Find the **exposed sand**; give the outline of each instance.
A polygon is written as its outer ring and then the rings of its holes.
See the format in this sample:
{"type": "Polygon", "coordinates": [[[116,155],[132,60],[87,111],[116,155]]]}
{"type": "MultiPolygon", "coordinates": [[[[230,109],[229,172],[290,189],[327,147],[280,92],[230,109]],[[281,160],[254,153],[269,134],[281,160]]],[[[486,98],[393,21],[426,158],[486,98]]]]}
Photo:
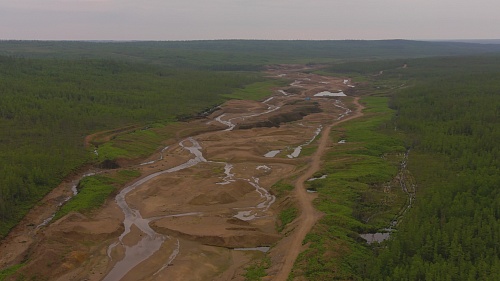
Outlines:
{"type": "Polygon", "coordinates": [[[33,227],[39,224],[55,210],[54,200],[71,192],[66,182],[53,191],[0,244],[0,268],[18,263],[28,258],[26,266],[20,270],[25,276],[38,276],[53,280],[103,280],[109,274],[108,279],[131,280],[242,280],[243,267],[250,261],[263,255],[260,251],[236,251],[232,249],[271,246],[270,256],[273,262],[270,279],[285,280],[302,248],[301,241],[321,215],[311,205],[314,194],[306,193],[303,182],[319,169],[321,155],[328,148],[330,127],[335,124],[361,115],[361,106],[352,97],[313,97],[318,92],[343,90],[348,96],[352,91],[343,78],[327,77],[299,72],[304,66],[278,66],[269,70],[269,75],[287,78],[294,86],[276,89],[273,98],[263,102],[249,101],[229,101],[207,119],[193,121],[184,125],[176,140],[170,140],[168,148],[148,158],[129,163],[128,169],[136,169],[142,172],[142,177],[155,176],[125,193],[125,202],[131,211],[130,230],[123,226],[124,213],[112,197],[101,209],[91,215],[71,214],[35,232],[33,227]],[[280,209],[296,201],[301,210],[301,216],[285,231],[286,237],[276,232],[277,215],[280,209]],[[291,197],[276,198],[268,189],[280,179],[297,177],[295,190],[291,197]],[[299,155],[295,158],[286,158],[295,148],[310,141],[321,125],[323,130],[312,144],[319,147],[313,156],[299,155]],[[129,252],[143,252],[150,249],[152,253],[143,259],[133,258],[129,252]],[[120,263],[126,256],[134,265],[122,271],[120,263]],[[359,111],[351,113],[346,111],[347,106],[353,100],[359,111]],[[275,157],[263,157],[272,150],[281,150],[275,157]],[[197,132],[189,139],[182,137],[192,129],[197,132]],[[158,245],[159,249],[151,249],[153,244],[158,245]],[[146,244],[147,239],[158,242],[146,244]],[[154,160],[151,164],[139,165],[154,160]]]}

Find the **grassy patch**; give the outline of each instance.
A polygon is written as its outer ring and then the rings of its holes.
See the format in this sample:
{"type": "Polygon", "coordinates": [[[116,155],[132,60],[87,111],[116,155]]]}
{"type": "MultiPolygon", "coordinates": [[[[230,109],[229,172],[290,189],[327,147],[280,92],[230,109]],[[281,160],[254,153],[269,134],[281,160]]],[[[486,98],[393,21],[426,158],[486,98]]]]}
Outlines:
{"type": "Polygon", "coordinates": [[[245,280],[246,281],[259,281],[264,277],[266,276],[266,269],[267,269],[271,266],[271,262],[270,258],[266,256],[262,259],[247,267],[246,269],[246,273],[244,274],[245,280]]]}
{"type": "Polygon", "coordinates": [[[278,232],[282,232],[286,226],[288,224],[292,222],[298,215],[298,209],[294,207],[290,207],[281,211],[278,216],[279,222],[280,222],[278,226],[277,227],[278,232]]]}
{"type": "Polygon", "coordinates": [[[275,193],[277,197],[282,197],[294,189],[294,186],[292,184],[288,183],[283,180],[280,180],[271,187],[271,190],[275,193]]]}
{"type": "Polygon", "coordinates": [[[301,151],[300,156],[309,156],[313,155],[316,151],[317,150],[317,146],[315,145],[306,145],[308,146],[303,146],[301,151]]]}
{"type": "Polygon", "coordinates": [[[119,170],[114,176],[113,174],[112,180],[113,184],[117,185],[116,184],[121,186],[122,185],[130,181],[135,178],[139,177],[141,174],[139,171],[135,170],[119,170]]]}
{"type": "Polygon", "coordinates": [[[56,214],[54,221],[73,211],[76,212],[88,212],[101,206],[109,196],[112,193],[116,190],[116,186],[120,186],[134,178],[139,177],[141,172],[129,170],[122,170],[111,176],[101,176],[99,175],[87,177],[81,180],[78,186],[79,190],[79,193],[71,199],[64,205],[60,209],[56,214]]]}
{"type": "Polygon", "coordinates": [[[267,80],[269,81],[257,82],[248,85],[241,89],[236,90],[230,94],[224,95],[225,98],[234,99],[258,100],[271,96],[273,93],[272,88],[286,85],[286,83],[282,81],[278,80],[267,80]]]}
{"type": "Polygon", "coordinates": [[[106,159],[129,158],[136,158],[148,156],[156,149],[164,138],[155,131],[151,130],[138,130],[133,132],[117,136],[115,139],[100,146],[98,150],[98,160],[101,161],[106,159]]]}
{"type": "Polygon", "coordinates": [[[25,265],[23,264],[18,264],[4,269],[2,270],[0,270],[0,281],[4,281],[5,280],[9,277],[14,274],[21,268],[25,265]]]}
{"type": "Polygon", "coordinates": [[[147,126],[147,129],[139,129],[122,133],[117,135],[109,141],[99,146],[98,151],[98,155],[95,159],[100,162],[106,160],[106,159],[113,160],[120,158],[135,159],[149,156],[157,150],[165,146],[164,141],[172,138],[175,136],[182,138],[207,129],[205,127],[195,126],[186,127],[184,122],[166,122],[165,124],[157,123],[147,126]]]}

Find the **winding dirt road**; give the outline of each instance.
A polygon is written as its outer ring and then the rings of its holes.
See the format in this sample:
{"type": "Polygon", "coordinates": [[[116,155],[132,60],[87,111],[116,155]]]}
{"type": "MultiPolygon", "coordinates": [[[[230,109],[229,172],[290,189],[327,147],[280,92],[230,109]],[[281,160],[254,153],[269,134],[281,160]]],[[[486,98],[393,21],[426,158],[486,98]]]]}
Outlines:
{"type": "Polygon", "coordinates": [[[309,169],[301,176],[297,179],[294,192],[300,206],[301,213],[298,219],[298,226],[293,233],[292,242],[289,246],[287,252],[284,256],[285,260],[280,270],[273,280],[279,281],[287,279],[299,254],[302,249],[302,242],[307,234],[309,233],[316,222],[321,218],[322,214],[314,208],[312,202],[314,198],[314,195],[308,194],[304,185],[305,181],[313,176],[313,174],[320,169],[321,159],[327,148],[330,140],[329,136],[332,127],[349,120],[357,118],[363,115],[364,106],[359,103],[359,97],[356,97],[353,103],[356,105],[356,110],[347,117],[337,121],[325,128],[319,142],[318,148],[316,152],[312,157],[309,169]]]}

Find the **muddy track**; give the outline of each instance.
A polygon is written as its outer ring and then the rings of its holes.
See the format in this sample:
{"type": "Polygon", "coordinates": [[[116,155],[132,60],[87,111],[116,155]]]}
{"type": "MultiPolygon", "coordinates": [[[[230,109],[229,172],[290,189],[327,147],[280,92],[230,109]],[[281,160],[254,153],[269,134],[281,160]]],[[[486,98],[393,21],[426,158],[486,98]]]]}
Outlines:
{"type": "Polygon", "coordinates": [[[302,242],[307,234],[309,233],[314,225],[321,217],[322,213],[315,209],[312,203],[315,196],[307,193],[304,184],[306,180],[312,177],[314,173],[320,169],[321,159],[328,147],[331,128],[339,124],[362,116],[364,106],[359,103],[359,96],[353,101],[357,108],[350,116],[335,122],[327,127],[323,132],[316,152],[312,157],[309,169],[301,176],[296,181],[294,192],[300,207],[301,213],[298,219],[298,225],[295,230],[287,251],[284,256],[285,258],[283,265],[278,273],[273,280],[279,281],[282,280],[287,280],[288,277],[298,256],[302,249],[302,242]]]}

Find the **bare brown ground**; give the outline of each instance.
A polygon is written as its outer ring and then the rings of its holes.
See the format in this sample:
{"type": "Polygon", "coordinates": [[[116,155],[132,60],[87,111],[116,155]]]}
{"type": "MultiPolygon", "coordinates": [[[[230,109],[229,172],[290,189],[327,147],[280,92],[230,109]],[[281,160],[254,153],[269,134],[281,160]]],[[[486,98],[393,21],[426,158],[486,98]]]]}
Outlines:
{"type": "MultiPolygon", "coordinates": [[[[303,66],[279,66],[267,73],[272,76],[287,77],[294,86],[284,88],[285,95],[277,90],[267,104],[254,101],[230,101],[206,120],[193,121],[177,129],[176,139],[181,142],[186,135],[191,135],[201,146],[203,155],[208,161],[177,172],[161,174],[127,194],[126,200],[129,206],[141,214],[142,218],[156,218],[149,223],[156,233],[166,238],[160,249],[127,272],[120,280],[243,280],[244,267],[249,262],[263,256],[259,251],[236,251],[232,249],[265,246],[273,246],[270,253],[273,263],[268,279],[285,280],[303,246],[301,242],[321,215],[312,206],[313,195],[306,193],[303,183],[319,169],[321,157],[328,146],[330,128],[336,124],[360,116],[362,107],[356,98],[337,98],[346,103],[352,101],[357,109],[342,120],[336,120],[344,110],[334,105],[336,98],[314,98],[316,92],[342,90],[348,94],[350,88],[343,83],[344,79],[303,73],[303,66]],[[266,202],[251,183],[255,183],[267,190],[280,179],[297,177],[295,189],[291,196],[280,198],[267,208],[256,208],[266,202]],[[282,207],[294,203],[299,205],[302,215],[287,228],[284,235],[276,232],[277,215],[282,207]],[[313,143],[318,148],[313,156],[287,157],[294,148],[311,140],[320,125],[324,127],[320,140],[313,143]],[[228,178],[225,172],[226,162],[232,165],[233,181],[220,185],[228,178]],[[217,121],[217,116],[223,121],[230,121],[237,126],[234,131],[223,131],[227,126],[217,121]],[[272,119],[283,121],[279,127],[257,127],[272,119]],[[255,215],[254,219],[242,220],[235,217],[243,211],[248,211],[255,215]],[[282,150],[275,158],[267,158],[262,156],[271,150],[282,150]],[[163,267],[178,247],[179,252],[170,265],[163,267]],[[305,115],[303,119],[291,121],[298,113],[305,115]],[[305,112],[316,106],[320,108],[321,112],[305,112]],[[249,129],[239,130],[239,125],[249,129]],[[211,132],[216,126],[221,130],[211,132]],[[189,214],[183,217],[171,215],[189,214]]],[[[72,178],[57,188],[39,203],[0,245],[0,269],[25,260],[26,264],[20,271],[24,276],[52,280],[102,280],[125,254],[127,247],[132,247],[146,235],[134,225],[118,246],[108,253],[108,246],[118,241],[117,237],[123,232],[123,213],[112,198],[100,209],[90,214],[71,214],[46,227],[34,228],[56,210],[55,202],[69,195],[72,178]]],[[[131,160],[128,169],[137,169],[145,176],[177,166],[194,157],[173,140],[165,140],[171,145],[163,154],[163,160],[146,165],[137,165],[131,160]]],[[[158,153],[143,161],[158,160],[158,153]]]]}

